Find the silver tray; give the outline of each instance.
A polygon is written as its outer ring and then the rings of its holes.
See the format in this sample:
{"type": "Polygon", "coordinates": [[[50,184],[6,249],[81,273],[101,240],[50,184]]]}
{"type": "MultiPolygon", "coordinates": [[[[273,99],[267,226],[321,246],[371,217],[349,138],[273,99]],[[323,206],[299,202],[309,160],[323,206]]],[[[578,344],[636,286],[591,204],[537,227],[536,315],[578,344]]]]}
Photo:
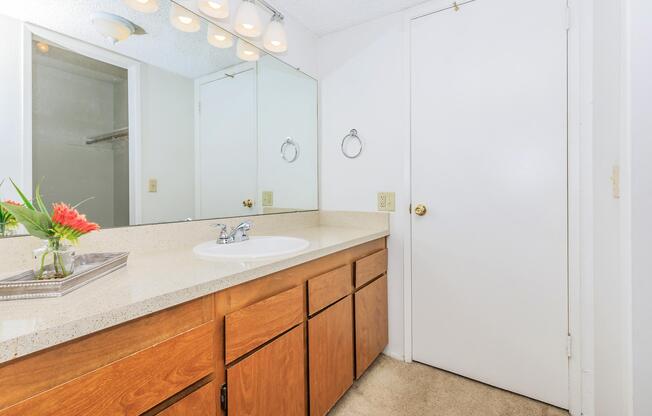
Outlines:
{"type": "Polygon", "coordinates": [[[129,252],[120,252],[118,253],[95,253],[78,255],[75,259],[75,270],[73,274],[65,278],[60,279],[42,280],[36,279],[34,271],[28,271],[0,280],[0,300],[30,299],[35,298],[60,297],[90,282],[106,275],[126,265],[129,252]]]}

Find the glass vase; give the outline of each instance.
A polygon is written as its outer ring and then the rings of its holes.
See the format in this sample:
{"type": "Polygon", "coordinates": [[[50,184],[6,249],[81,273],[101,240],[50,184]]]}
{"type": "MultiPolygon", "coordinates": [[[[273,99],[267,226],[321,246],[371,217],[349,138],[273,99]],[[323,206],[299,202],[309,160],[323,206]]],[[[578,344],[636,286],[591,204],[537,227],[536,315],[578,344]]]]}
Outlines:
{"type": "Polygon", "coordinates": [[[33,251],[34,262],[34,271],[36,278],[40,280],[51,279],[59,279],[64,278],[70,275],[74,272],[75,262],[75,251],[72,246],[59,240],[54,239],[50,240],[43,240],[43,245],[33,251]]]}
{"type": "Polygon", "coordinates": [[[8,223],[0,222],[0,238],[5,237],[7,237],[16,235],[17,228],[18,228],[16,223],[8,223]]]}

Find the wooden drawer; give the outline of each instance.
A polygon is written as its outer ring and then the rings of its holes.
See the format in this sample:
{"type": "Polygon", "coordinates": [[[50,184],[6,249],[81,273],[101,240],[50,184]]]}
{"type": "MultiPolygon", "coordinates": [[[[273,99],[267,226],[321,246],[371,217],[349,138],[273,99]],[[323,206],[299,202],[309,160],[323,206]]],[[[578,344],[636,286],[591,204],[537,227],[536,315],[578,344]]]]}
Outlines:
{"type": "Polygon", "coordinates": [[[355,287],[358,288],[369,282],[387,271],[388,255],[387,249],[382,250],[363,258],[355,262],[355,287]]]}
{"type": "Polygon", "coordinates": [[[226,348],[225,355],[227,364],[242,356],[303,321],[305,317],[305,287],[301,285],[226,315],[225,320],[225,342],[226,348]]]}
{"type": "Polygon", "coordinates": [[[213,380],[193,392],[164,410],[157,415],[162,416],[212,416],[216,415],[217,407],[216,386],[213,380]]]}
{"type": "Polygon", "coordinates": [[[16,360],[0,367],[0,410],[56,387],[78,377],[137,353],[212,320],[213,316],[213,296],[207,296],[105,330],[16,360]]]}
{"type": "Polygon", "coordinates": [[[306,375],[305,324],[302,324],[283,335],[227,369],[227,378],[228,398],[227,403],[229,416],[306,416],[306,375]]]}
{"type": "Polygon", "coordinates": [[[388,321],[387,276],[383,275],[354,294],[355,305],[355,333],[356,355],[356,378],[359,378],[369,366],[383,350],[388,342],[388,321]]]}
{"type": "Polygon", "coordinates": [[[211,374],[214,368],[213,349],[215,331],[213,323],[209,322],[144,350],[79,377],[1,411],[2,416],[19,415],[139,415],[204,377],[211,374]]]}
{"type": "Polygon", "coordinates": [[[308,307],[309,315],[312,315],[346,296],[352,292],[352,269],[351,265],[347,265],[308,280],[308,307]]]}

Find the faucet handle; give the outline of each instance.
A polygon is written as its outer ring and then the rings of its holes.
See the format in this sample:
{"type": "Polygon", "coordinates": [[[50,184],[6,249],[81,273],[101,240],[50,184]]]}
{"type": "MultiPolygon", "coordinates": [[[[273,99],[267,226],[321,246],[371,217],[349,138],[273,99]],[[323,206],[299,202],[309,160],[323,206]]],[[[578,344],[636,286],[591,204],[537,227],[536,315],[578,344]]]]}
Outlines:
{"type": "Polygon", "coordinates": [[[228,239],[227,225],[225,224],[217,223],[219,224],[212,224],[212,227],[219,228],[220,228],[220,233],[218,239],[220,240],[224,240],[228,239]]]}

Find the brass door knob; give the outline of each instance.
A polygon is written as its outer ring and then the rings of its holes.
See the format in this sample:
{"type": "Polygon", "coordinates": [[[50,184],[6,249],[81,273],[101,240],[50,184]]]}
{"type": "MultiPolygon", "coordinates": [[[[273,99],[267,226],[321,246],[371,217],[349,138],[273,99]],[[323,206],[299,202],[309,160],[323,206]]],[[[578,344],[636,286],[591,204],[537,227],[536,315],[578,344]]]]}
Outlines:
{"type": "Polygon", "coordinates": [[[426,206],[422,204],[418,204],[415,208],[414,213],[419,216],[423,216],[427,213],[427,209],[426,206]]]}
{"type": "Polygon", "coordinates": [[[242,201],[243,206],[247,208],[252,208],[254,204],[254,201],[250,199],[249,199],[242,201]]]}

